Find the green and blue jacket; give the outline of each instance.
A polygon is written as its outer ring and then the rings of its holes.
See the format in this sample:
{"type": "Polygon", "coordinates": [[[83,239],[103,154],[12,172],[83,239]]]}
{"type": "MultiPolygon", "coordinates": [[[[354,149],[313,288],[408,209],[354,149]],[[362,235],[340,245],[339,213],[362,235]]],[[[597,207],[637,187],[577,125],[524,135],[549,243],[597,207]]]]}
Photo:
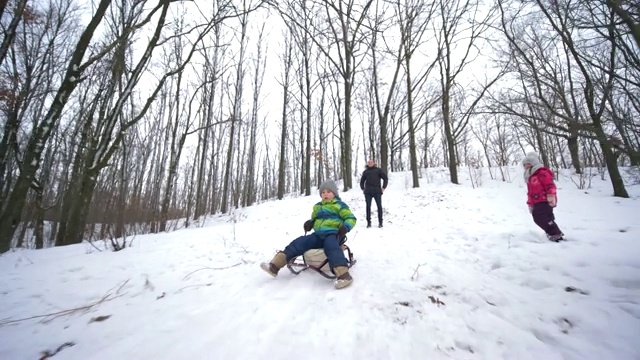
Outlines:
{"type": "Polygon", "coordinates": [[[314,230],[316,233],[329,232],[337,232],[340,226],[344,225],[348,232],[356,225],[356,218],[349,208],[338,196],[331,200],[323,200],[314,205],[311,218],[314,222],[314,230]]]}

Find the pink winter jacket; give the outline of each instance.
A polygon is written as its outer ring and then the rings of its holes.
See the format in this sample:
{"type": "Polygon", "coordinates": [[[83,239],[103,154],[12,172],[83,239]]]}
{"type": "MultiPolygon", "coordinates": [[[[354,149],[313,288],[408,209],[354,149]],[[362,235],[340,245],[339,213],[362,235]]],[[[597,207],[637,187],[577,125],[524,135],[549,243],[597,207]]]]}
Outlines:
{"type": "Polygon", "coordinates": [[[545,167],[541,167],[530,176],[527,182],[528,195],[527,204],[530,206],[537,203],[548,202],[547,197],[550,195],[557,199],[556,185],[554,184],[552,171],[545,167]]]}

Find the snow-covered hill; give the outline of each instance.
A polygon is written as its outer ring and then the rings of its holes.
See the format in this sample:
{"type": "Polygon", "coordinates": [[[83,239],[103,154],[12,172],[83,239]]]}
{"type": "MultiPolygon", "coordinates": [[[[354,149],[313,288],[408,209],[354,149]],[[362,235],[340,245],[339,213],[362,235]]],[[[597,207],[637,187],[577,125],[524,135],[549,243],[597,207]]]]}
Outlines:
{"type": "Polygon", "coordinates": [[[257,266],[302,233],[302,226],[319,196],[304,197],[268,202],[208,220],[205,226],[156,235],[137,235],[133,247],[119,252],[98,252],[87,244],[36,251],[20,250],[0,256],[0,359],[38,359],[43,351],[56,352],[55,359],[248,359],[269,358],[332,359],[640,359],[640,186],[630,187],[631,199],[612,198],[609,181],[592,178],[592,189],[578,190],[568,176],[560,176],[557,221],[569,241],[551,244],[532,221],[525,205],[526,191],[518,169],[513,169],[512,183],[487,179],[486,169],[481,186],[474,189],[466,178],[463,185],[448,184],[446,170],[423,170],[421,188],[411,189],[410,173],[391,173],[389,186],[383,197],[385,228],[365,228],[364,197],[358,189],[339,194],[359,219],[348,240],[358,262],[351,270],[355,283],[345,290],[335,290],[331,281],[311,272],[295,276],[284,268],[275,280],[257,266]]]}

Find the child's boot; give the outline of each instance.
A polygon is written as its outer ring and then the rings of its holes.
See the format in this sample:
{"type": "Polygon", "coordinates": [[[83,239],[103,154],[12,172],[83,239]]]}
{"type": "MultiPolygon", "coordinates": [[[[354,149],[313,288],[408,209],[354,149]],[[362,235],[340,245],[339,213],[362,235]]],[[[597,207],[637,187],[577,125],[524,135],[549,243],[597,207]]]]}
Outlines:
{"type": "Polygon", "coordinates": [[[353,278],[351,276],[348,271],[350,269],[346,266],[337,266],[333,268],[333,270],[336,276],[336,281],[335,279],[334,284],[336,289],[340,289],[344,288],[348,286],[353,282],[353,278]]]}
{"type": "Polygon", "coordinates": [[[269,263],[261,263],[260,266],[264,271],[268,273],[274,277],[276,277],[280,269],[286,265],[287,261],[285,253],[280,250],[269,263]]]}

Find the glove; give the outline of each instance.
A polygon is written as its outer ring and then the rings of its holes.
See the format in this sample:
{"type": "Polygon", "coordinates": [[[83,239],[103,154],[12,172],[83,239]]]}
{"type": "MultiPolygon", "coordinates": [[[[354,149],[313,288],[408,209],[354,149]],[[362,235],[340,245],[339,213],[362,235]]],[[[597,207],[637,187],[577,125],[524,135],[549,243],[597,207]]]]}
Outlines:
{"type": "Polygon", "coordinates": [[[314,221],[315,220],[307,220],[304,224],[304,231],[307,232],[311,231],[313,229],[314,221]]]}
{"type": "Polygon", "coordinates": [[[532,205],[528,205],[529,212],[532,214],[533,210],[533,206],[532,205]]]}
{"type": "Polygon", "coordinates": [[[547,201],[551,207],[556,207],[557,205],[557,199],[555,195],[550,195],[552,194],[548,195],[547,196],[547,201]]]}
{"type": "Polygon", "coordinates": [[[338,230],[338,232],[337,234],[339,238],[345,236],[347,232],[347,228],[343,225],[341,225],[338,230]]]}

